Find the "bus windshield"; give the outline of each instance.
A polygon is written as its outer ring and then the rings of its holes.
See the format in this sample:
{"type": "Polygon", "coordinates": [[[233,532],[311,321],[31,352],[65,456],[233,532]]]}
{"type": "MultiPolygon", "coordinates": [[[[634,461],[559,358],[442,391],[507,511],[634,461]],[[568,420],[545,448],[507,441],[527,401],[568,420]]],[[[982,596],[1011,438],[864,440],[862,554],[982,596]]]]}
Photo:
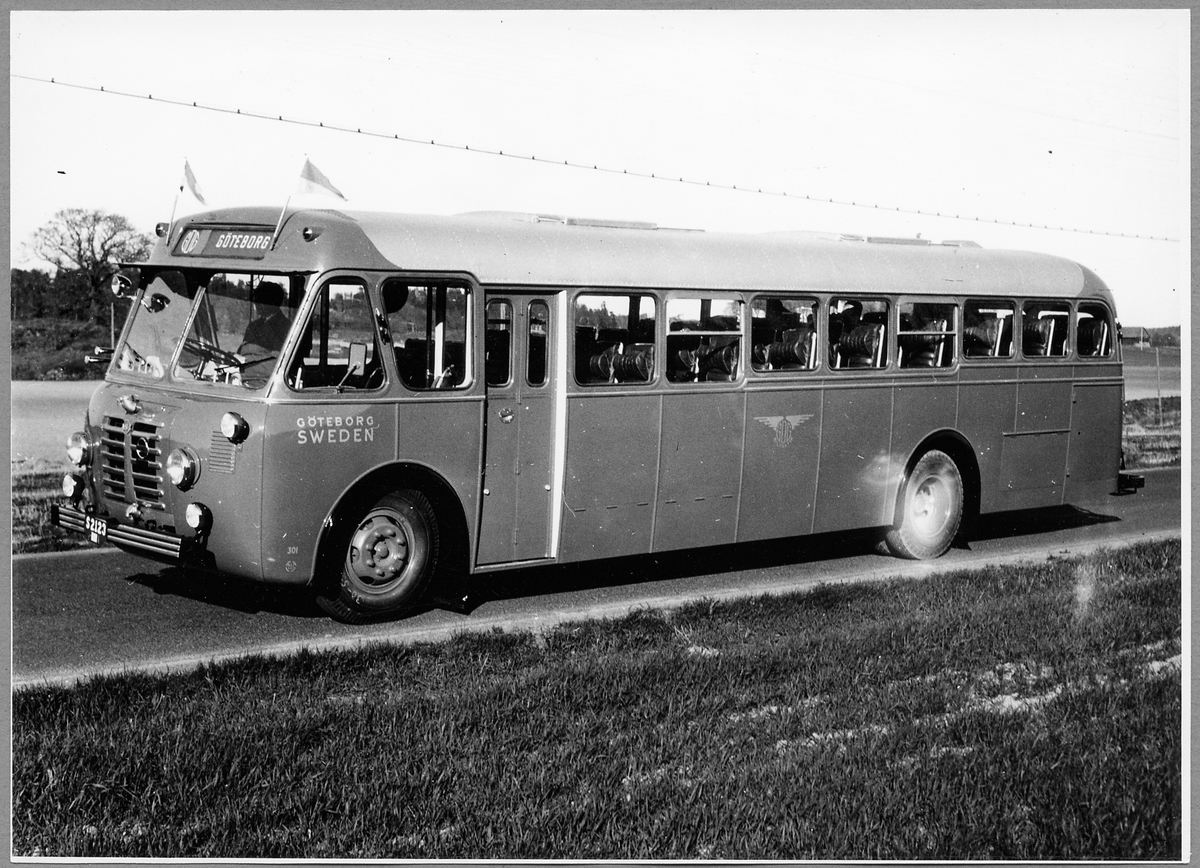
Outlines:
{"type": "Polygon", "coordinates": [[[223,273],[173,270],[157,273],[145,288],[133,310],[127,336],[114,356],[114,370],[161,382],[169,371],[171,379],[252,390],[263,389],[274,369],[300,299],[303,279],[250,273],[223,273]]]}

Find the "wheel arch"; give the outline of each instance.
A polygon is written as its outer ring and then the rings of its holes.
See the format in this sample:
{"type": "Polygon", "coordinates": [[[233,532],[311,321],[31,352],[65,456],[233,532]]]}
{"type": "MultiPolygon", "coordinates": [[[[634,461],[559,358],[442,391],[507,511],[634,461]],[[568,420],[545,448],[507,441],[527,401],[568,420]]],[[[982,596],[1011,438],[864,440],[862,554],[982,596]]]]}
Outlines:
{"type": "Polygon", "coordinates": [[[964,491],[963,518],[965,529],[969,530],[978,516],[980,504],[980,469],[974,449],[968,440],[958,431],[951,429],[944,429],[929,434],[910,452],[896,488],[891,519],[893,525],[900,520],[907,481],[914,467],[923,455],[931,450],[939,450],[947,454],[955,463],[962,478],[964,491]]]}
{"type": "Polygon", "coordinates": [[[422,492],[433,507],[441,539],[442,557],[436,567],[435,577],[447,568],[458,568],[467,564],[470,539],[462,502],[453,488],[440,474],[423,465],[403,462],[375,468],[358,479],[344,491],[323,521],[316,549],[313,574],[310,584],[314,586],[337,572],[336,561],[343,553],[330,551],[331,544],[337,537],[336,529],[345,521],[357,521],[357,513],[382,496],[405,489],[415,489],[422,492]]]}

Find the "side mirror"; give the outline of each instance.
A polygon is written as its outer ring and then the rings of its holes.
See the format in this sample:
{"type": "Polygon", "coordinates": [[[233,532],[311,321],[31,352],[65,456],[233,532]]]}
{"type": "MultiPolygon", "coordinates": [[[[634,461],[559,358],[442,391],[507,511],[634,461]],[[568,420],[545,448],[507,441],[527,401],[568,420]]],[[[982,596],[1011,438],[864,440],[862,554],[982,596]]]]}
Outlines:
{"type": "Polygon", "coordinates": [[[367,347],[365,343],[351,343],[349,347],[349,369],[348,373],[352,375],[360,375],[365,372],[366,364],[366,355],[367,347]]]}
{"type": "Polygon", "coordinates": [[[130,275],[124,272],[118,272],[112,276],[110,285],[113,295],[118,298],[127,299],[132,298],[136,295],[137,287],[130,275]]]}
{"type": "Polygon", "coordinates": [[[364,374],[366,370],[366,359],[367,345],[363,343],[350,343],[348,364],[346,373],[338,384],[336,388],[339,393],[344,389],[347,382],[351,376],[358,376],[364,374]]]}

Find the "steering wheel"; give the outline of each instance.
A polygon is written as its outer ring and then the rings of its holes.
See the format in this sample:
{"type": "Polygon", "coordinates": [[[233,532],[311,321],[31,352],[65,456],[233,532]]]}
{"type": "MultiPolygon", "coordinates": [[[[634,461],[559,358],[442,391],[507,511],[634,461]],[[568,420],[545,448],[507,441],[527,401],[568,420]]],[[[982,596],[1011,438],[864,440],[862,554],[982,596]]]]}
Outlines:
{"type": "Polygon", "coordinates": [[[213,361],[222,366],[230,365],[239,366],[243,360],[236,354],[213,345],[203,343],[195,339],[189,338],[184,341],[184,348],[202,357],[203,361],[213,361]]]}

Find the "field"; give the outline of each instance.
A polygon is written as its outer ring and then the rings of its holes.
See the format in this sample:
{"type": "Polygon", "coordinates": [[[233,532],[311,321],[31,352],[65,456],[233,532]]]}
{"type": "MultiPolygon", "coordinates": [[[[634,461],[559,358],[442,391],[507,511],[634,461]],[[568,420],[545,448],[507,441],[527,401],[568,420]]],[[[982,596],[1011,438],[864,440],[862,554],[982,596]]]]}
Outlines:
{"type": "Polygon", "coordinates": [[[17,380],[53,380],[102,379],[104,367],[85,365],[84,358],[98,345],[111,345],[110,326],[95,323],[56,319],[23,319],[12,321],[11,352],[11,377],[17,380]]]}
{"type": "Polygon", "coordinates": [[[1122,347],[1122,353],[1124,366],[1125,392],[1127,400],[1163,396],[1180,396],[1182,389],[1181,352],[1178,347],[1150,348],[1122,347]]]}
{"type": "Polygon", "coordinates": [[[159,858],[694,859],[1155,860],[1181,857],[1181,549],[1176,540],[1065,560],[869,585],[821,587],[811,593],[689,605],[670,614],[643,610],[620,620],[567,624],[542,634],[464,635],[445,643],[238,661],[185,674],[105,676],[73,688],[24,688],[13,693],[13,847],[20,856],[159,858]]]}

